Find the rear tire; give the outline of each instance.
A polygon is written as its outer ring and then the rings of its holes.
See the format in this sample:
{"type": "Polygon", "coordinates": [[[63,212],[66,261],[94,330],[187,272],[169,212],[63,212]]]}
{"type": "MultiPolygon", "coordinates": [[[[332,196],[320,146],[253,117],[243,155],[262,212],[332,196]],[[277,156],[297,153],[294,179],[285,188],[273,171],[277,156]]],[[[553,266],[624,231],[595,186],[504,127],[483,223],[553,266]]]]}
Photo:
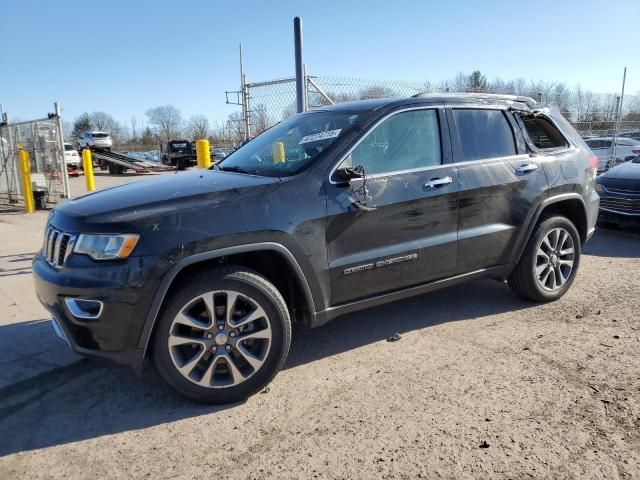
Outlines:
{"type": "Polygon", "coordinates": [[[257,273],[241,267],[229,267],[205,271],[186,280],[165,302],[152,341],[151,359],[157,371],[170,387],[182,395],[200,403],[217,404],[241,401],[263,389],[282,368],[287,357],[291,339],[291,323],[288,310],[282,296],[272,283],[257,273]]]}
{"type": "Polygon", "coordinates": [[[577,230],[572,222],[564,216],[550,216],[542,218],[536,226],[527,243],[522,257],[508,279],[508,283],[514,292],[524,298],[539,302],[547,302],[554,301],[563,296],[573,283],[579,267],[581,252],[581,241],[577,230]]]}

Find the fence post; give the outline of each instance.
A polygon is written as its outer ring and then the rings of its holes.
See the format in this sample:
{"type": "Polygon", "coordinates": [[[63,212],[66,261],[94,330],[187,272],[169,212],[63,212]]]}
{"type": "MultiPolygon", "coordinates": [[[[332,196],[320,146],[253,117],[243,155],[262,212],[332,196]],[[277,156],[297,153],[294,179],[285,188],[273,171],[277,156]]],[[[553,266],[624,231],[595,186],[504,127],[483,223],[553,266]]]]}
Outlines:
{"type": "Polygon", "coordinates": [[[19,151],[20,167],[22,176],[23,188],[23,195],[26,213],[33,213],[35,209],[34,206],[34,201],[32,189],[29,155],[27,151],[20,149],[19,151]]]}
{"type": "Polygon", "coordinates": [[[85,177],[86,189],[90,192],[95,190],[94,178],[93,169],[93,165],[91,151],[86,148],[82,152],[83,169],[85,177]]]}
{"type": "Polygon", "coordinates": [[[54,103],[56,118],[56,126],[58,141],[58,146],[60,153],[59,160],[61,160],[61,167],[60,165],[62,180],[63,178],[63,186],[64,194],[67,198],[71,198],[70,186],[69,182],[68,173],[64,156],[65,149],[64,148],[64,138],[61,119],[61,111],[58,102],[54,103]]]}
{"type": "Polygon", "coordinates": [[[303,42],[302,21],[300,17],[294,17],[294,32],[295,54],[296,91],[296,100],[297,114],[307,110],[306,99],[306,76],[303,58],[303,42]]]}
{"type": "Polygon", "coordinates": [[[614,167],[617,163],[616,158],[617,153],[617,149],[618,133],[622,114],[622,110],[624,98],[626,78],[626,67],[624,67],[622,87],[621,95],[618,99],[618,102],[616,108],[616,117],[614,125],[613,139],[612,144],[612,163],[614,167]]]}
{"type": "Polygon", "coordinates": [[[205,139],[200,139],[196,141],[196,148],[197,162],[198,168],[203,169],[207,169],[211,166],[210,149],[209,141],[205,139]]]}

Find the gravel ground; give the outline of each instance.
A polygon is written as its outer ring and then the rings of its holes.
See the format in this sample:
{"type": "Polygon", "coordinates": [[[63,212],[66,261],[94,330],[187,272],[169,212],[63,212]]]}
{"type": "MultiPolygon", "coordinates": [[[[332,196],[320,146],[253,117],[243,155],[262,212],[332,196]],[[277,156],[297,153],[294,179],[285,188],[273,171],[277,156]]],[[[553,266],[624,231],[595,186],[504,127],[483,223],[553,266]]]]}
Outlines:
{"type": "Polygon", "coordinates": [[[506,285],[492,281],[478,281],[342,317],[315,331],[294,330],[292,350],[286,367],[265,391],[240,404],[218,407],[196,406],[167,391],[150,367],[140,373],[76,356],[54,335],[32,288],[30,257],[39,248],[46,214],[0,213],[0,408],[0,479],[89,478],[321,478],[590,479],[640,478],[640,243],[638,230],[599,230],[586,247],[577,280],[566,296],[553,304],[539,305],[517,299],[506,285]],[[401,340],[386,341],[397,332],[401,340]]]}

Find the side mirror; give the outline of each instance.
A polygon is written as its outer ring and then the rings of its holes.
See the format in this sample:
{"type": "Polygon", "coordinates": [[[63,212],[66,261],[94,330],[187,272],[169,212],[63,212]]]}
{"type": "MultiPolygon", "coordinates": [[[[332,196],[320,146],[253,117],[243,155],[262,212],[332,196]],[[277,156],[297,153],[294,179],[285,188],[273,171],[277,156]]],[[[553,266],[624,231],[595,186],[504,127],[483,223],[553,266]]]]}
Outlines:
{"type": "Polygon", "coordinates": [[[334,172],[334,179],[337,183],[342,184],[347,184],[354,179],[363,178],[365,173],[363,165],[358,165],[353,167],[345,167],[338,169],[334,172]]]}

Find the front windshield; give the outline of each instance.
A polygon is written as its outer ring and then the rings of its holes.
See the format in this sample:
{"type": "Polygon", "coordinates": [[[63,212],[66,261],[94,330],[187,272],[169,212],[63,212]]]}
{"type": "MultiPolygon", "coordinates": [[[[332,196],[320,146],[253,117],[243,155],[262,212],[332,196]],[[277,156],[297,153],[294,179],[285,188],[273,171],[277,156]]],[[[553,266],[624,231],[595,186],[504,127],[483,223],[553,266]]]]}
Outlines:
{"type": "Polygon", "coordinates": [[[219,164],[221,170],[233,171],[258,175],[273,176],[289,176],[301,171],[313,162],[316,157],[325,150],[339,138],[356,122],[360,115],[358,113],[339,111],[323,111],[297,115],[286,120],[266,131],[231,154],[219,164]]]}

